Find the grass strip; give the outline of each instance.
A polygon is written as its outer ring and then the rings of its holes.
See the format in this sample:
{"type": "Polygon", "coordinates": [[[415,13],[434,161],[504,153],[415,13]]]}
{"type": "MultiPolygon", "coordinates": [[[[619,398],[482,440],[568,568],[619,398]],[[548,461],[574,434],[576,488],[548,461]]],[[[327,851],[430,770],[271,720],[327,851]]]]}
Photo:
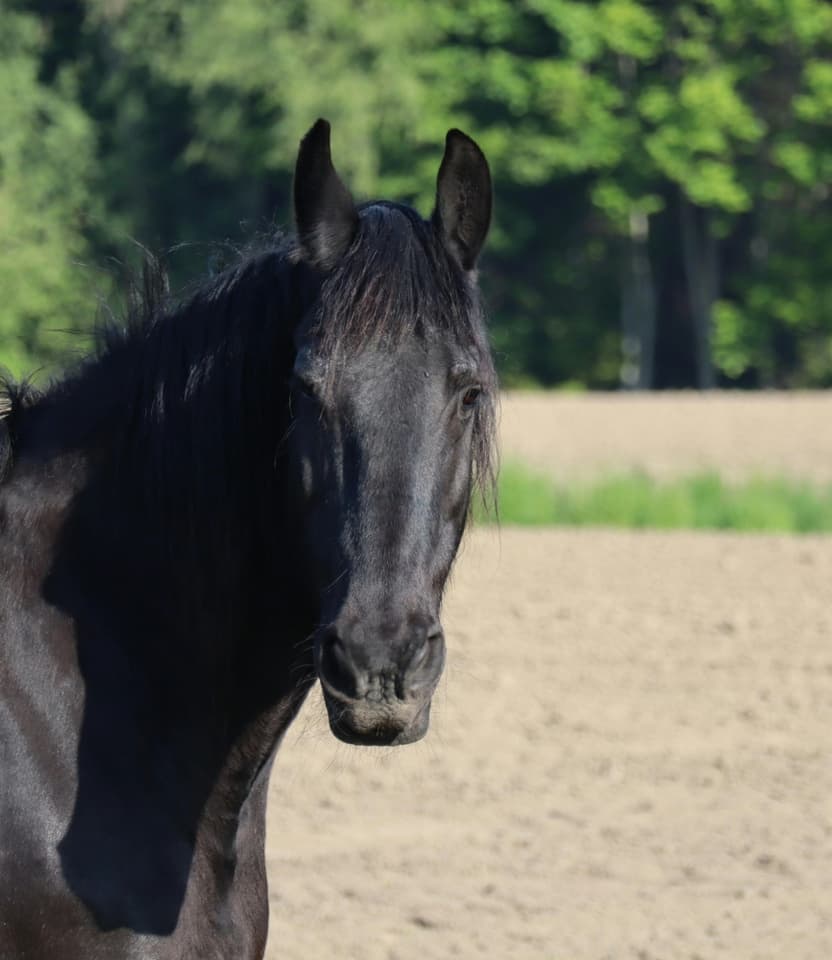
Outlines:
{"type": "MultiPolygon", "coordinates": [[[[702,472],[667,480],[656,480],[640,470],[610,474],[588,482],[557,483],[545,474],[516,462],[508,462],[501,471],[498,493],[498,518],[503,525],[546,526],[606,526],[627,528],[700,529],[804,533],[832,531],[832,485],[823,486],[779,476],[757,476],[738,483],[728,483],[716,472],[702,472]]],[[[479,522],[494,522],[495,516],[477,507],[474,515],[479,522]]]]}

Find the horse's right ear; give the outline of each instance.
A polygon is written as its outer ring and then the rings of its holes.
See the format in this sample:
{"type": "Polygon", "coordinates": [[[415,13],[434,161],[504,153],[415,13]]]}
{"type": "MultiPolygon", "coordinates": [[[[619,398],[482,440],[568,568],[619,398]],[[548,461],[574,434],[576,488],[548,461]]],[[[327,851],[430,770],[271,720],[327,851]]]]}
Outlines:
{"type": "Polygon", "coordinates": [[[294,178],[294,210],[299,242],[304,260],[312,266],[323,271],[331,270],[348,249],[357,229],[358,215],[351,196],[332,165],[330,149],[330,123],[319,118],[300,143],[294,178]]]}

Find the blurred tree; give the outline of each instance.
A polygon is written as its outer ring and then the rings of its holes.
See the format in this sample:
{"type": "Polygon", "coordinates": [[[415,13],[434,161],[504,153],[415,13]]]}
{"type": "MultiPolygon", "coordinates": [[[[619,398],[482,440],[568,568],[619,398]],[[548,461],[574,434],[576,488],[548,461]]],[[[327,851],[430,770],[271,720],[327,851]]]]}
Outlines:
{"type": "MultiPolygon", "coordinates": [[[[146,70],[155,81],[183,93],[178,124],[186,135],[180,159],[189,169],[205,167],[232,181],[291,174],[299,137],[320,114],[330,119],[340,169],[360,196],[384,192],[426,196],[436,170],[421,162],[420,150],[428,144],[434,154],[441,146],[437,113],[442,114],[442,98],[429,88],[419,70],[406,67],[418,53],[443,39],[417,3],[397,5],[374,0],[345,4],[328,0],[289,0],[280,4],[264,4],[259,0],[150,0],[141,4],[113,4],[103,0],[89,0],[89,26],[102,32],[120,61],[118,69],[146,70]],[[408,164],[400,173],[396,159],[408,157],[408,164]]],[[[261,213],[272,216],[271,195],[261,213]]]]}
{"type": "Polygon", "coordinates": [[[180,245],[172,262],[175,281],[222,257],[217,241],[239,242],[289,219],[287,200],[298,139],[319,114],[331,119],[337,164],[359,198],[386,194],[412,202],[428,214],[443,134],[451,125],[472,131],[489,155],[496,179],[496,219],[484,272],[500,368],[507,381],[638,387],[728,384],[824,384],[832,382],[830,183],[832,179],[832,6],[822,0],[498,0],[417,0],[401,5],[375,0],[291,0],[275,5],[256,0],[61,0],[15,0],[21,13],[10,14],[1,69],[29,86],[0,109],[13,136],[4,147],[0,196],[67,250],[62,262],[37,243],[19,249],[41,258],[21,272],[5,219],[4,269],[15,277],[41,275],[35,305],[7,310],[0,322],[21,332],[29,356],[54,347],[43,332],[50,303],[67,316],[80,288],[68,264],[90,244],[98,260],[123,251],[130,235],[157,249],[180,245]],[[40,142],[47,127],[52,135],[35,163],[7,160],[28,137],[40,142]],[[44,185],[56,169],[71,182],[59,195],[25,186],[38,168],[44,185]]]}
{"type": "MultiPolygon", "coordinates": [[[[760,343],[759,327],[772,327],[760,314],[772,307],[772,282],[737,263],[731,278],[723,278],[727,245],[736,248],[747,239],[747,217],[775,229],[768,206],[779,190],[796,200],[785,173],[803,182],[802,207],[816,210],[828,200],[829,59],[832,36],[832,8],[822,0],[699,0],[684,2],[533,0],[523,5],[486,0],[480,3],[441,6],[454,64],[467,87],[462,101],[471,111],[486,148],[510,182],[535,186],[523,210],[538,214],[537,248],[548,246],[544,228],[559,246],[549,251],[550,264],[568,259],[563,225],[541,217],[547,208],[536,201],[554,178],[583,192],[581,239],[603,247],[593,282],[617,288],[621,322],[621,382],[636,387],[652,386],[659,306],[664,326],[690,337],[691,379],[679,381],[660,370],[660,381],[711,387],[717,381],[745,375],[753,364],[767,383],[761,364],[780,352],[769,336],[755,358],[749,347],[760,343]],[[732,288],[757,309],[751,313],[720,297],[732,288]],[[686,289],[684,297],[655,289],[682,275],[686,289]],[[604,217],[590,232],[592,207],[604,217]],[[660,246],[651,240],[658,220],[660,246]]],[[[790,291],[792,325],[806,331],[821,320],[817,306],[825,291],[826,264],[809,278],[795,260],[818,259],[810,244],[785,244],[774,289],[785,292],[801,276],[801,288],[790,291]]],[[[562,303],[571,312],[580,283],[572,276],[556,284],[557,268],[535,273],[547,311],[562,303]]],[[[599,344],[608,343],[609,325],[592,301],[587,303],[599,344]]],[[[515,318],[525,307],[511,301],[508,338],[516,344],[515,318]]],[[[513,229],[506,254],[514,261],[522,248],[513,229]]],[[[561,336],[567,357],[577,354],[567,335],[561,336]]],[[[801,218],[782,218],[794,232],[801,218]]],[[[537,317],[529,326],[545,329],[545,317],[537,317]]],[[[584,378],[604,383],[585,369],[584,378]]],[[[815,223],[814,236],[828,228],[815,223]]]]}
{"type": "MultiPolygon", "coordinates": [[[[666,4],[668,41],[662,57],[660,83],[646,86],[638,107],[648,126],[645,147],[659,174],[678,185],[679,221],[689,311],[694,323],[698,386],[713,386],[718,371],[723,380],[745,376],[754,365],[758,381],[773,383],[772,373],[742,350],[771,324],[772,316],[745,314],[745,323],[730,297],[740,291],[747,304],[760,301],[761,287],[769,282],[755,267],[764,246],[747,225],[767,221],[767,241],[781,245],[769,222],[772,197],[784,191],[799,204],[798,191],[791,186],[784,161],[821,163],[824,140],[828,145],[828,113],[815,109],[812,123],[796,124],[806,80],[812,75],[813,57],[832,55],[832,8],[822,0],[707,0],[693,3],[666,4]]],[[[802,203],[807,211],[829,195],[820,185],[831,181],[817,166],[803,183],[802,203]]],[[[814,259],[811,246],[800,243],[800,260],[814,259]]],[[[768,361],[782,351],[769,337],[768,361]]],[[[803,313],[802,324],[819,320],[820,312],[803,313]]],[[[798,248],[787,241],[781,252],[796,253],[798,248]]],[[[793,205],[789,223],[799,226],[793,205]]],[[[794,279],[804,272],[794,263],[794,279]]],[[[786,291],[781,275],[777,289],[786,291]]]]}
{"type": "Polygon", "coordinates": [[[89,319],[89,281],[79,264],[88,254],[83,221],[96,207],[90,189],[95,134],[88,117],[78,104],[76,79],[70,71],[62,71],[48,87],[39,81],[40,57],[46,42],[44,27],[39,19],[0,6],[0,147],[0,357],[0,363],[16,374],[53,359],[60,350],[61,332],[77,329],[84,319],[89,319]]]}
{"type": "Polygon", "coordinates": [[[754,18],[736,15],[727,39],[735,44],[728,53],[754,51],[753,69],[746,70],[743,81],[745,95],[765,121],[767,133],[741,173],[754,197],[741,228],[730,240],[740,240],[741,255],[727,265],[732,269],[725,282],[724,297],[715,307],[715,350],[718,363],[728,376],[768,386],[832,385],[832,176],[832,5],[811,0],[774,4],[756,0],[754,18]]]}

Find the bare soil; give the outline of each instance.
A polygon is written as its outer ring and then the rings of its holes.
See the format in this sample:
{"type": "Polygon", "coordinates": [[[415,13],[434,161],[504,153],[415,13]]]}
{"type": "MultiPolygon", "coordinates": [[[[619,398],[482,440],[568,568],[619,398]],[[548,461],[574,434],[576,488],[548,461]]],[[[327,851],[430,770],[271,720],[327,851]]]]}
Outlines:
{"type": "Polygon", "coordinates": [[[450,656],[428,739],[415,746],[379,751],[348,747],[332,739],[318,697],[311,698],[278,756],[272,783],[268,846],[273,921],[268,957],[284,960],[445,960],[449,958],[615,958],[828,960],[832,955],[832,601],[832,540],[820,538],[503,529],[475,531],[468,539],[445,610],[450,656]]]}
{"type": "Polygon", "coordinates": [[[588,394],[578,395],[543,393],[507,393],[502,400],[502,443],[504,457],[521,460],[563,478],[597,475],[601,471],[640,468],[659,478],[712,468],[732,480],[755,474],[781,474],[821,482],[832,482],[832,392],[778,393],[742,393],[588,394]]]}
{"type": "MultiPolygon", "coordinates": [[[[620,960],[830,960],[832,940],[832,538],[673,533],[480,529],[468,537],[445,608],[450,659],[425,742],[380,752],[341,745],[329,733],[323,706],[314,695],[286,739],[272,781],[268,849],[272,904],[271,960],[474,960],[620,960]]],[[[661,477],[710,467],[732,477],[781,472],[825,482],[832,480],[832,394],[760,395],[560,396],[529,394],[504,398],[503,452],[564,477],[637,467],[661,477]]]]}

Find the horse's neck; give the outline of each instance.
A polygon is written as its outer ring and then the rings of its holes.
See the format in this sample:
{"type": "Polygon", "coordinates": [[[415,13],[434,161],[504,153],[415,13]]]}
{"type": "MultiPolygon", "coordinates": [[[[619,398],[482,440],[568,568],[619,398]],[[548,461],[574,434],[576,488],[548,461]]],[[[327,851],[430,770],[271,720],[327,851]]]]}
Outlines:
{"type": "MultiPolygon", "coordinates": [[[[118,347],[31,411],[24,449],[31,477],[48,477],[69,454],[83,466],[43,573],[45,599],[74,622],[81,670],[92,664],[94,672],[84,677],[88,710],[112,711],[139,744],[161,738],[182,779],[203,781],[197,792],[204,798],[210,780],[230,811],[243,801],[310,684],[311,655],[303,640],[314,624],[314,611],[303,609],[293,577],[290,533],[274,505],[285,503],[274,468],[276,448],[287,427],[288,405],[279,394],[286,381],[288,327],[270,334],[263,326],[291,306],[272,301],[262,316],[249,316],[246,331],[216,323],[197,338],[186,317],[174,317],[169,331],[162,324],[145,338],[118,347]],[[139,689],[162,705],[157,723],[149,713],[130,713],[139,689]],[[185,369],[169,360],[179,351],[185,369]],[[189,351],[189,340],[199,341],[199,352],[189,351]],[[156,368],[153,360],[166,353],[167,361],[156,368]],[[248,347],[256,357],[239,356],[248,347]]],[[[106,729],[89,733],[108,744],[106,729]]],[[[229,323],[241,320],[228,310],[229,323]]]]}
{"type": "MultiPolygon", "coordinates": [[[[257,833],[258,810],[245,814],[279,742],[311,683],[313,670],[309,645],[303,642],[314,625],[315,613],[298,605],[298,591],[279,562],[260,569],[246,551],[206,556],[199,569],[179,566],[194,559],[201,543],[220,545],[223,539],[171,545],[159,518],[145,513],[145,500],[120,502],[119,473],[91,461],[83,484],[63,506],[63,519],[41,553],[47,556],[40,593],[52,609],[63,615],[74,640],[79,685],[84,693],[78,755],[81,787],[76,812],[80,826],[95,820],[100,798],[95,788],[100,763],[114,763],[110,802],[125,823],[137,821],[131,798],[140,795],[148,798],[135,834],[150,845],[174,829],[194,838],[213,876],[240,855],[239,845],[257,833]],[[126,510],[126,519],[115,519],[116,509],[126,510]]],[[[126,853],[137,855],[128,842],[126,853]]]]}

